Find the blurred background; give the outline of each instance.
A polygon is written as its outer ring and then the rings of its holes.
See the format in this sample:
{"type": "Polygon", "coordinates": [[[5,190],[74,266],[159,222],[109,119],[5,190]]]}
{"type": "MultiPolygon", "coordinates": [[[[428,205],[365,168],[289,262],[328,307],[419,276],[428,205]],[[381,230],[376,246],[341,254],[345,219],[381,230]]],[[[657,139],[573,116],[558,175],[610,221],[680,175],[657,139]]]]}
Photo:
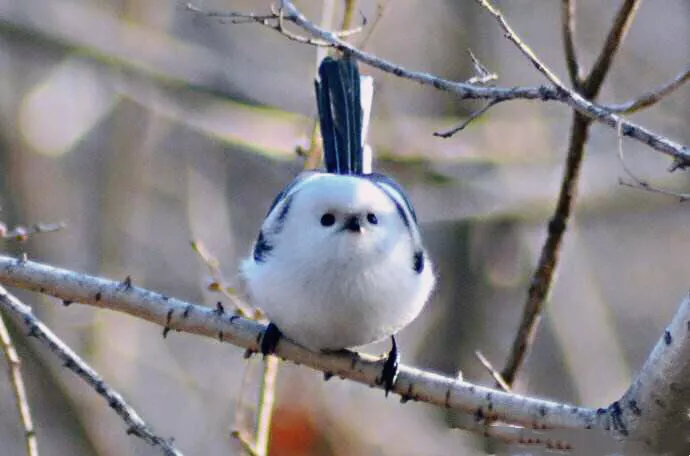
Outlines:
{"type": "MultiPolygon", "coordinates": [[[[179,298],[214,305],[220,296],[207,291],[208,271],[189,244],[196,238],[220,259],[225,276],[235,282],[239,260],[247,254],[271,199],[305,164],[294,150],[308,144],[316,110],[313,89],[317,49],[295,43],[259,25],[232,25],[191,12],[175,0],[0,0],[0,219],[9,225],[66,221],[67,230],[32,237],[28,243],[0,242],[2,251],[113,279],[131,275],[136,284],[179,298]]],[[[556,197],[568,139],[571,112],[562,104],[520,101],[503,103],[450,139],[434,137],[432,132],[453,127],[482,105],[362,66],[361,71],[376,78],[371,140],[379,169],[392,174],[410,191],[440,279],[437,291],[420,318],[398,336],[405,362],[489,385],[493,382],[472,353],[478,349],[500,369],[516,330],[529,281],[556,197]]],[[[615,131],[595,124],[591,129],[576,215],[567,234],[557,280],[536,343],[515,388],[520,392],[590,406],[604,406],[622,394],[689,287],[690,211],[676,199],[621,186],[615,131]]],[[[245,369],[251,369],[243,401],[253,402],[259,361],[247,364],[240,349],[208,339],[177,333],[161,338],[161,328],[128,316],[78,305],[65,308],[55,298],[19,293],[50,326],[132,403],[160,436],[174,436],[176,445],[187,455],[240,455],[240,446],[230,437],[245,369]]],[[[385,399],[380,391],[335,379],[325,384],[318,372],[281,363],[270,455],[431,455],[484,454],[484,440],[472,434],[448,428],[461,418],[434,407],[385,399]]],[[[469,47],[505,86],[542,84],[542,78],[505,38],[493,19],[472,0],[390,1],[364,49],[406,67],[461,81],[473,76],[469,47]]],[[[159,451],[126,434],[123,423],[101,399],[42,348],[15,329],[43,455],[150,455],[159,451]]],[[[690,62],[690,3],[684,0],[644,1],[601,94],[602,102],[624,102],[672,78],[690,62]]],[[[496,2],[514,28],[548,65],[566,79],[560,32],[560,1],[505,0],[496,2]]],[[[690,144],[690,85],[631,119],[679,142],[690,144]]],[[[619,3],[579,0],[577,48],[585,71],[596,57],[619,3]]],[[[657,186],[688,192],[687,174],[668,174],[669,159],[633,141],[624,141],[628,167],[657,186]]],[[[3,455],[23,454],[23,439],[7,377],[0,374],[0,439],[3,455]]],[[[197,7],[267,13],[268,1],[197,0],[197,7]]],[[[310,19],[320,22],[324,3],[333,5],[334,24],[343,16],[341,0],[297,2],[310,19]]],[[[375,0],[361,0],[359,8],[372,24],[379,5],[375,0]]],[[[384,352],[386,345],[364,347],[370,353],[384,352]]]]}

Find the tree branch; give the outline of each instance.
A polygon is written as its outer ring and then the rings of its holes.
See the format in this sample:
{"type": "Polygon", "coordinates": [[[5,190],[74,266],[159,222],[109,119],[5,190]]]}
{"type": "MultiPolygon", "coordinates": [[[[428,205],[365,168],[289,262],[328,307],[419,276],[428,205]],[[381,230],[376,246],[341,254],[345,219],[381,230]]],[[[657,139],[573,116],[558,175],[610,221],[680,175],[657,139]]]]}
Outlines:
{"type": "Polygon", "coordinates": [[[571,82],[576,91],[580,91],[581,81],[580,69],[575,44],[575,39],[576,21],[575,17],[576,5],[576,0],[562,0],[562,33],[565,57],[566,57],[566,64],[571,82]]]}
{"type": "MultiPolygon", "coordinates": [[[[265,325],[213,309],[199,306],[134,286],[129,281],[117,282],[74,272],[30,261],[23,261],[0,255],[0,283],[44,293],[66,300],[122,312],[162,325],[166,333],[171,330],[187,332],[213,338],[253,351],[257,351],[265,325]]],[[[407,366],[401,366],[399,376],[393,390],[405,400],[423,401],[431,404],[472,414],[479,420],[489,418],[531,428],[602,429],[606,426],[606,415],[593,410],[504,392],[407,366]]],[[[289,361],[373,387],[380,387],[377,382],[383,366],[383,360],[369,355],[346,351],[335,353],[315,353],[283,339],[278,345],[276,355],[289,361]]]]}
{"type": "Polygon", "coordinates": [[[618,12],[599,56],[588,76],[583,83],[583,91],[587,97],[592,99],[596,97],[609,70],[613,60],[625,37],[639,7],[641,0],[625,0],[618,12]]]}
{"type": "MultiPolygon", "coordinates": [[[[542,247],[539,259],[529,287],[522,317],[505,366],[501,373],[507,384],[512,385],[529,352],[541,320],[541,316],[552,286],[559,259],[564,236],[575,206],[585,149],[592,120],[576,111],[573,116],[567,156],[556,207],[548,226],[547,239],[542,247]]],[[[598,61],[580,86],[583,96],[589,99],[596,99],[615,54],[618,50],[635,13],[637,0],[625,2],[613,24],[598,61]]],[[[497,11],[492,13],[500,18],[500,23],[506,24],[497,11]]],[[[571,20],[569,14],[564,14],[562,20],[566,21],[571,20]]],[[[519,46],[521,42],[516,38],[511,39],[519,46]]],[[[505,25],[508,34],[513,35],[512,31],[505,25]]],[[[546,68],[545,74],[551,74],[546,68]]],[[[488,0],[477,0],[486,3],[488,0]]],[[[530,52],[522,51],[529,56],[530,52]]]]}
{"type": "MultiPolygon", "coordinates": [[[[166,456],[182,456],[181,452],[174,448],[171,443],[153,433],[144,421],[130,405],[126,403],[122,396],[111,387],[86,363],[63,342],[43,323],[34,315],[30,307],[20,301],[8,292],[4,287],[0,286],[0,307],[15,317],[18,323],[26,327],[30,336],[34,337],[49,348],[55,355],[63,361],[65,366],[75,373],[105,399],[110,407],[121,417],[127,426],[127,433],[138,437],[152,445],[160,447],[166,456]]],[[[15,261],[15,264],[20,263],[22,261],[15,261]]]]}
{"type": "Polygon", "coordinates": [[[663,85],[633,100],[620,104],[606,105],[606,109],[619,113],[633,113],[653,105],[660,101],[680,87],[685,83],[690,80],[690,66],[677,75],[674,79],[663,85]]]}
{"type": "Polygon", "coordinates": [[[36,432],[34,427],[24,383],[20,367],[21,363],[4,320],[0,314],[0,344],[7,360],[11,385],[15,396],[15,400],[24,431],[26,444],[27,456],[38,456],[38,450],[36,432]]]}
{"type": "Polygon", "coordinates": [[[611,423],[625,430],[629,438],[641,442],[645,451],[637,454],[688,454],[690,450],[690,443],[687,439],[678,437],[687,435],[688,418],[687,405],[690,401],[690,365],[688,361],[690,350],[690,296],[686,296],[672,321],[666,328],[650,355],[630,387],[620,400],[611,405],[612,409],[619,409],[616,419],[611,423]]]}
{"type": "Polygon", "coordinates": [[[427,73],[411,71],[363,51],[340,39],[333,33],[318,27],[311,22],[288,0],[281,0],[282,7],[288,13],[285,17],[316,37],[332,44],[334,48],[347,53],[366,64],[397,76],[453,93],[464,99],[495,99],[501,101],[513,99],[526,99],[548,101],[557,101],[568,105],[583,115],[615,129],[620,125],[623,135],[639,141],[658,151],[674,158],[675,164],[674,169],[690,167],[690,147],[675,142],[615,115],[603,107],[592,102],[575,92],[564,87],[515,87],[511,88],[489,87],[447,80],[427,73]]]}

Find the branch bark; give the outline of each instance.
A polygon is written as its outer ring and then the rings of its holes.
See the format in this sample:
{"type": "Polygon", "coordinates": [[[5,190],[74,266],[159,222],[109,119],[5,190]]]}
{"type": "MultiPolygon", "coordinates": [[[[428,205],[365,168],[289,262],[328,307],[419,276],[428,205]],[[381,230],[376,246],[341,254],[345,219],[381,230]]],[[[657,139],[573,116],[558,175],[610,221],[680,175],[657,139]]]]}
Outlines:
{"type": "MultiPolygon", "coordinates": [[[[206,336],[257,352],[265,325],[213,309],[199,306],[134,286],[129,281],[119,282],[86,275],[30,261],[23,261],[0,255],[0,283],[48,294],[64,300],[81,303],[122,312],[163,326],[166,334],[171,330],[180,331],[206,336]]],[[[393,391],[405,400],[421,401],[472,414],[479,420],[489,418],[530,428],[545,429],[549,428],[578,429],[605,428],[606,416],[593,410],[504,392],[403,365],[393,391]]],[[[374,387],[383,367],[383,360],[369,355],[345,351],[337,353],[315,353],[283,339],[279,344],[276,353],[281,358],[327,373],[374,387]]]]}
{"type": "MultiPolygon", "coordinates": [[[[567,156],[556,207],[548,226],[547,238],[542,248],[538,262],[529,287],[522,317],[505,366],[501,373],[507,383],[512,386],[518,373],[525,360],[534,339],[541,320],[541,316],[552,286],[559,259],[564,236],[574,209],[585,151],[592,119],[587,117],[576,111],[573,116],[567,156]]],[[[584,80],[572,79],[573,85],[580,88],[584,97],[588,99],[596,99],[614,58],[621,45],[641,0],[626,0],[619,10],[597,61],[588,75],[584,80]]],[[[573,44],[568,42],[568,37],[574,32],[571,27],[574,0],[570,0],[568,8],[564,7],[562,20],[567,31],[565,40],[566,49],[573,44]]],[[[575,56],[574,51],[566,52],[569,67],[578,68],[577,62],[569,62],[575,56]]],[[[519,39],[512,40],[520,45],[519,39]]],[[[571,70],[571,77],[576,77],[571,70]]]]}
{"type": "Polygon", "coordinates": [[[51,330],[34,315],[31,308],[9,293],[4,287],[0,286],[0,307],[17,319],[18,323],[26,327],[30,336],[34,337],[49,348],[55,355],[63,361],[65,366],[76,374],[106,400],[108,404],[123,420],[127,426],[127,433],[138,437],[152,445],[159,447],[166,456],[183,456],[180,452],[168,441],[154,434],[140,416],[123,398],[120,394],[111,387],[85,362],[69,347],[56,336],[51,330]]]}
{"type": "Polygon", "coordinates": [[[285,19],[294,23],[316,37],[331,44],[335,49],[348,53],[362,62],[388,73],[445,91],[451,92],[464,99],[484,99],[502,101],[512,99],[523,99],[561,102],[569,106],[584,116],[608,126],[613,129],[617,129],[620,123],[622,135],[630,137],[647,145],[657,151],[674,158],[674,169],[690,167],[690,147],[680,144],[624,119],[566,87],[550,87],[546,86],[502,88],[498,87],[486,87],[460,82],[450,81],[427,73],[411,71],[359,49],[341,39],[335,34],[314,25],[288,0],[281,0],[281,4],[286,13],[285,19]]]}
{"type": "MultiPolygon", "coordinates": [[[[488,419],[535,429],[596,429],[605,431],[631,445],[642,445],[648,452],[663,449],[669,445],[664,436],[688,422],[685,406],[690,398],[690,319],[690,296],[685,298],[671,324],[667,327],[635,381],[623,397],[606,408],[590,409],[504,392],[403,365],[393,391],[405,400],[420,401],[471,414],[478,424],[488,419]]],[[[48,294],[58,298],[122,312],[162,325],[166,334],[171,330],[188,332],[209,337],[256,352],[265,326],[256,322],[166,296],[132,285],[131,281],[117,282],[29,261],[0,256],[0,283],[48,294]]],[[[276,354],[286,360],[374,387],[384,361],[368,355],[345,351],[337,353],[314,353],[284,339],[278,345],[276,354]]],[[[18,313],[32,332],[53,349],[52,333],[34,317],[29,308],[6,293],[0,291],[0,303],[18,313]]],[[[67,347],[57,352],[60,357],[71,352],[67,347]]],[[[73,357],[63,358],[69,364],[73,363],[73,357]]]]}

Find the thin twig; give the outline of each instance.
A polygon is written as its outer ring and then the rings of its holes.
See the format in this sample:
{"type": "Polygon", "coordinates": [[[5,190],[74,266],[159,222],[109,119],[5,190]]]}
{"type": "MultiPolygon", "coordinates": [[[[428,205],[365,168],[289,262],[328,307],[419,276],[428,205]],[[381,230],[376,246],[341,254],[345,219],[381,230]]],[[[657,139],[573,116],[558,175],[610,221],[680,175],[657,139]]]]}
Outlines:
{"type": "Polygon", "coordinates": [[[231,432],[231,436],[239,443],[243,451],[250,456],[258,456],[256,448],[252,441],[252,437],[245,431],[240,429],[236,429],[231,432]]]}
{"type": "Polygon", "coordinates": [[[444,131],[438,131],[433,133],[434,136],[444,138],[448,138],[463,130],[466,127],[473,121],[488,111],[492,107],[501,102],[502,101],[496,100],[492,100],[485,105],[485,106],[478,110],[474,112],[465,120],[458,126],[448,130],[444,131]]]}
{"type": "Polygon", "coordinates": [[[66,227],[66,223],[62,222],[52,223],[38,223],[26,226],[18,225],[11,229],[8,229],[4,223],[0,222],[0,239],[13,239],[22,242],[27,240],[34,234],[55,232],[63,229],[66,227]]]}
{"type": "Polygon", "coordinates": [[[617,154],[621,165],[624,171],[633,182],[628,182],[619,177],[619,184],[630,187],[635,188],[678,198],[681,203],[690,199],[690,194],[676,192],[652,186],[646,181],[640,178],[635,174],[632,171],[627,164],[624,157],[623,138],[619,130],[618,135],[617,154]]]}
{"type": "Polygon", "coordinates": [[[276,381],[279,364],[279,359],[274,356],[265,356],[263,362],[263,369],[259,397],[259,401],[257,413],[255,448],[257,456],[266,456],[268,452],[271,424],[275,395],[276,381]]]}
{"type": "Polygon", "coordinates": [[[20,367],[21,365],[20,359],[11,339],[9,332],[2,315],[0,315],[0,345],[5,355],[9,369],[9,375],[21,423],[23,427],[25,436],[26,452],[28,456],[38,456],[38,448],[36,434],[31,414],[25,387],[20,367]]]}
{"type": "Polygon", "coordinates": [[[369,41],[373,35],[385,13],[387,8],[390,4],[390,0],[377,0],[376,11],[376,15],[370,26],[369,25],[368,30],[359,42],[357,46],[361,49],[365,49],[369,41]]]}
{"type": "Polygon", "coordinates": [[[0,286],[0,306],[7,312],[14,315],[18,323],[27,327],[29,336],[34,337],[49,348],[57,357],[63,361],[64,365],[92,387],[122,419],[127,427],[127,434],[135,435],[150,444],[159,447],[166,456],[182,456],[181,452],[174,447],[171,442],[154,434],[134,409],[125,401],[123,397],[102,379],[99,374],[85,362],[69,347],[63,342],[42,322],[34,315],[30,307],[20,301],[8,292],[4,287],[0,286]]]}
{"type": "Polygon", "coordinates": [[[487,67],[481,63],[471,50],[472,49],[467,49],[467,51],[473,64],[475,75],[464,82],[471,84],[476,84],[483,85],[498,79],[498,75],[496,73],[489,71],[487,67]]]}
{"type": "MultiPolygon", "coordinates": [[[[256,415],[256,429],[254,439],[243,428],[237,415],[236,428],[232,434],[240,443],[245,451],[254,456],[267,456],[275,391],[275,381],[278,370],[278,359],[272,356],[264,358],[264,366],[261,377],[261,383],[259,393],[259,400],[256,415]]],[[[214,291],[220,291],[231,299],[236,307],[237,315],[250,318],[256,321],[265,321],[265,316],[260,309],[253,307],[239,299],[228,285],[222,274],[219,261],[206,248],[200,241],[193,241],[192,246],[206,264],[213,278],[213,282],[209,288],[214,291]]],[[[245,376],[251,366],[247,363],[245,376]]],[[[243,382],[243,386],[240,393],[244,390],[247,384],[243,382]]]]}
{"type": "Polygon", "coordinates": [[[504,391],[508,392],[512,391],[510,385],[504,380],[502,376],[484,356],[479,350],[475,351],[475,355],[483,366],[486,368],[495,381],[504,391]]]}
{"type": "Polygon", "coordinates": [[[251,456],[256,454],[255,446],[252,440],[251,432],[247,430],[248,426],[246,416],[247,409],[245,401],[245,392],[249,383],[249,379],[253,364],[251,359],[247,359],[240,388],[238,391],[238,398],[236,402],[235,408],[234,427],[231,432],[231,436],[238,441],[244,451],[251,456]]]}
{"type": "Polygon", "coordinates": [[[567,68],[569,76],[575,90],[580,90],[581,81],[580,68],[575,45],[576,23],[576,0],[562,0],[562,35],[567,68]]]}
{"type": "MultiPolygon", "coordinates": [[[[205,10],[191,3],[187,3],[186,7],[189,11],[201,14],[221,20],[226,19],[231,19],[231,23],[236,24],[255,23],[264,26],[277,32],[289,39],[303,44],[307,44],[319,47],[333,47],[332,43],[322,40],[311,38],[296,34],[286,29],[284,25],[285,19],[293,23],[295,18],[285,15],[282,8],[272,8],[271,13],[267,14],[246,13],[222,11],[205,10]]],[[[358,34],[362,31],[363,25],[352,29],[333,32],[336,37],[345,38],[358,34]]]]}
{"type": "MultiPolygon", "coordinates": [[[[135,286],[123,287],[121,282],[91,276],[30,261],[24,261],[0,255],[0,283],[36,291],[66,300],[122,312],[153,322],[169,329],[206,336],[256,352],[259,348],[259,341],[267,326],[239,317],[219,313],[215,310],[166,296],[135,286]]],[[[591,409],[508,393],[401,364],[398,377],[392,391],[408,400],[425,402],[447,408],[527,427],[544,428],[604,429],[611,416],[591,409]]],[[[377,382],[383,367],[383,360],[379,357],[344,350],[333,353],[316,353],[283,339],[276,348],[276,356],[302,365],[374,387],[382,388],[377,382]]]]}
{"type": "Polygon", "coordinates": [[[559,89],[566,91],[568,90],[561,80],[539,59],[531,48],[524,43],[507,22],[499,10],[493,6],[489,0],[475,0],[495,18],[505,33],[505,37],[510,41],[514,43],[516,47],[520,50],[535,67],[538,71],[544,75],[549,82],[559,89]]]}
{"type": "Polygon", "coordinates": [[[208,290],[219,292],[231,300],[235,308],[235,312],[239,315],[255,319],[260,319],[264,317],[261,311],[249,305],[237,296],[233,287],[229,285],[228,281],[224,277],[220,268],[220,264],[216,257],[211,254],[202,242],[194,240],[191,243],[192,248],[199,256],[207,267],[211,275],[212,280],[208,286],[208,290]]]}
{"type": "Polygon", "coordinates": [[[603,47],[587,78],[583,83],[583,92],[587,94],[588,98],[593,99],[597,96],[604,80],[619,49],[634,19],[636,13],[642,0],[625,0],[618,11],[603,47]]]}
{"type": "MultiPolygon", "coordinates": [[[[567,156],[557,203],[552,217],[548,225],[547,237],[542,247],[537,265],[529,286],[521,320],[505,365],[501,372],[502,377],[509,385],[513,385],[516,377],[528,354],[537,332],[545,304],[550,292],[558,265],[563,238],[574,209],[588,135],[592,119],[576,111],[573,116],[567,156]]],[[[602,55],[580,87],[583,96],[589,99],[595,99],[607,74],[614,55],[604,56],[602,55]]],[[[604,47],[608,52],[616,53],[632,20],[630,17],[622,16],[623,12],[629,16],[635,15],[636,7],[628,8],[624,5],[615,20],[604,47]]],[[[485,4],[487,0],[477,0],[485,4]]],[[[519,37],[511,41],[519,42],[519,37]]],[[[498,20],[503,24],[506,20],[498,20]]],[[[619,117],[619,125],[623,122],[619,117]]],[[[546,74],[552,73],[546,69],[546,74]]]]}
{"type": "MultiPolygon", "coordinates": [[[[680,87],[685,83],[690,80],[690,66],[687,69],[677,75],[674,79],[663,85],[651,91],[644,94],[636,99],[624,103],[611,105],[611,104],[604,106],[609,110],[613,112],[624,113],[634,113],[657,103],[680,87]]],[[[616,129],[620,132],[620,127],[616,129]]]]}
{"type": "MultiPolygon", "coordinates": [[[[656,150],[674,158],[674,169],[680,169],[690,166],[690,147],[682,145],[621,118],[562,85],[554,87],[541,86],[535,87],[518,87],[508,88],[490,87],[448,80],[426,73],[412,71],[363,51],[340,39],[333,33],[316,26],[311,22],[288,0],[281,0],[282,5],[293,22],[318,38],[331,43],[335,49],[348,53],[360,61],[391,74],[442,90],[451,92],[464,99],[498,99],[505,100],[518,98],[525,99],[536,99],[544,101],[557,101],[567,104],[582,115],[614,128],[621,122],[623,135],[633,138],[656,150]]],[[[548,70],[549,75],[557,81],[561,81],[548,70]]]]}

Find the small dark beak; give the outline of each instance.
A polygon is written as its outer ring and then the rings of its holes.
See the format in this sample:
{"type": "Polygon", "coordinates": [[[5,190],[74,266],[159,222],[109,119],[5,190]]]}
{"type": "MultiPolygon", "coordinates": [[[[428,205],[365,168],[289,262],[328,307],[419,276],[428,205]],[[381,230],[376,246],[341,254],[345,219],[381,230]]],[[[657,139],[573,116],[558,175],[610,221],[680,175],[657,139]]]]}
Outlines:
{"type": "Polygon", "coordinates": [[[343,229],[354,233],[358,233],[362,232],[362,226],[360,220],[358,216],[352,216],[346,220],[343,229]]]}

